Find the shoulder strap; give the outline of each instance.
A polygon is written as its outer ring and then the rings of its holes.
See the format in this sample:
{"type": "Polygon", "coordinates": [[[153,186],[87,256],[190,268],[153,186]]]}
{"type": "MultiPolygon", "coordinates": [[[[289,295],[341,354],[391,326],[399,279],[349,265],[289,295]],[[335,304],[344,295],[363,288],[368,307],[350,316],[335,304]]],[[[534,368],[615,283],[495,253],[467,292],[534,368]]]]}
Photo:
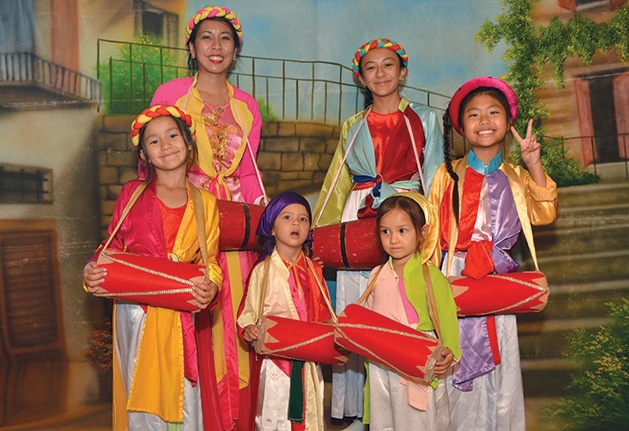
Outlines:
{"type": "Polygon", "coordinates": [[[198,233],[199,246],[204,265],[207,269],[208,261],[207,245],[206,243],[207,239],[205,229],[205,217],[201,193],[197,187],[191,185],[190,189],[194,208],[196,225],[198,233]]]}
{"type": "Polygon", "coordinates": [[[430,275],[430,271],[427,263],[424,263],[422,266],[423,273],[425,281],[425,288],[427,297],[427,301],[429,309],[429,314],[436,332],[437,338],[441,338],[441,332],[439,319],[438,312],[434,295],[434,292],[430,275]]]}
{"type": "Polygon", "coordinates": [[[121,226],[122,223],[128,214],[130,210],[140,195],[144,190],[147,186],[147,182],[145,181],[138,186],[131,196],[125,207],[122,212],[119,220],[101,251],[101,254],[108,247],[121,226]]]}
{"type": "Polygon", "coordinates": [[[264,262],[261,291],[259,302],[258,316],[257,319],[256,326],[260,325],[264,308],[264,302],[266,294],[271,257],[267,256],[264,262]]]}
{"type": "Polygon", "coordinates": [[[373,290],[374,287],[378,277],[383,268],[389,263],[386,262],[381,265],[380,266],[371,281],[368,285],[365,291],[361,296],[357,302],[357,304],[361,305],[369,296],[373,290]]]}
{"type": "Polygon", "coordinates": [[[428,196],[428,191],[425,182],[421,164],[418,152],[416,147],[416,143],[413,131],[409,119],[403,112],[403,116],[409,133],[414,154],[418,170],[418,174],[420,178],[421,183],[423,192],[426,197],[428,196]]]}

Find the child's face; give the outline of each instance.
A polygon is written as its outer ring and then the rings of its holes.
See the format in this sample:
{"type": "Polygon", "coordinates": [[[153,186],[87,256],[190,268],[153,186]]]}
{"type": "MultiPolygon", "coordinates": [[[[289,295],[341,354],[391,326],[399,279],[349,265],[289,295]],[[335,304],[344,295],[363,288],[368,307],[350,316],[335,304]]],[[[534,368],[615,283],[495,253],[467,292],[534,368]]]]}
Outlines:
{"type": "Polygon", "coordinates": [[[185,141],[174,119],[169,116],[161,116],[154,119],[147,123],[143,138],[144,148],[149,160],[157,170],[168,171],[186,167],[188,152],[185,141]]]}
{"type": "Polygon", "coordinates": [[[462,127],[465,138],[473,148],[495,148],[497,154],[500,142],[502,142],[509,128],[507,120],[507,113],[501,103],[493,97],[484,93],[480,93],[470,99],[463,111],[462,122],[462,127]]]}
{"type": "Polygon", "coordinates": [[[405,263],[417,252],[419,244],[419,237],[408,214],[403,210],[399,208],[394,208],[383,216],[380,220],[379,229],[380,238],[382,246],[385,252],[395,260],[402,261],[399,263],[405,263]]]}
{"type": "Polygon", "coordinates": [[[282,254],[282,250],[287,248],[293,250],[301,249],[307,239],[310,227],[310,221],[307,210],[303,205],[295,203],[287,206],[282,210],[275,220],[272,233],[275,237],[278,253],[282,254]]]}
{"type": "Polygon", "coordinates": [[[385,97],[393,93],[397,94],[400,81],[406,76],[407,69],[401,67],[398,55],[393,51],[387,48],[377,48],[369,51],[361,60],[361,67],[362,73],[359,77],[360,82],[371,91],[374,97],[385,97]]]}

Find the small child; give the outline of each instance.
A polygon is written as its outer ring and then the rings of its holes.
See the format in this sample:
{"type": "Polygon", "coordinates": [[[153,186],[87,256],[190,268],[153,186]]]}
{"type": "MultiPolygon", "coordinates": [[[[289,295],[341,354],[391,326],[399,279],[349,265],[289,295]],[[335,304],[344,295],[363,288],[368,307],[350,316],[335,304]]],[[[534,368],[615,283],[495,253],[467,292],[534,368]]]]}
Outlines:
{"type": "MultiPolygon", "coordinates": [[[[328,322],[331,318],[328,295],[320,266],[314,263],[303,253],[304,249],[312,240],[310,233],[311,211],[307,200],[297,193],[285,192],[272,199],[262,214],[257,233],[263,242],[267,257],[256,265],[252,271],[238,320],[243,338],[248,344],[257,340],[261,334],[259,323],[262,317],[270,315],[315,322],[328,322]]],[[[308,429],[324,429],[323,407],[324,383],[320,367],[316,363],[264,357],[261,367],[255,424],[256,430],[289,430],[297,424],[308,429]],[[303,392],[295,396],[294,390],[303,384],[303,392]],[[303,372],[298,368],[303,364],[303,372]]]]}
{"type": "MultiPolygon", "coordinates": [[[[196,314],[197,320],[204,316],[209,321],[208,307],[215,297],[222,280],[221,271],[216,260],[219,241],[218,212],[214,196],[205,190],[196,190],[186,179],[187,169],[195,162],[196,146],[192,135],[194,128],[192,117],[175,106],[157,105],[143,111],[134,120],[131,133],[133,143],[139,150],[140,163],[146,168],[147,179],[134,179],[124,185],[116,202],[108,232],[113,237],[108,247],[115,250],[190,263],[201,263],[201,247],[207,249],[206,278],[201,282],[196,282],[192,293],[196,306],[203,311],[196,314]],[[198,191],[204,214],[205,244],[200,244],[195,213],[193,194],[198,191]],[[125,216],[124,211],[138,187],[145,187],[125,216]],[[122,224],[114,235],[114,229],[122,218],[122,224]]],[[[201,408],[201,398],[206,406],[206,393],[218,397],[213,371],[196,351],[203,346],[195,343],[196,322],[192,313],[115,300],[114,309],[114,394],[113,423],[114,429],[142,430],[181,427],[192,430],[203,429],[203,422],[209,423],[218,412],[201,408]]],[[[107,274],[107,267],[96,263],[105,240],[85,267],[83,277],[86,289],[92,293],[100,293],[107,274]]],[[[212,346],[205,346],[209,352],[212,346]]]]}
{"type": "Polygon", "coordinates": [[[394,371],[370,360],[369,365],[370,430],[424,430],[445,431],[451,429],[450,412],[444,376],[454,361],[460,357],[460,352],[456,308],[449,283],[439,270],[430,260],[436,260],[438,233],[438,216],[436,210],[422,194],[410,192],[393,194],[381,204],[376,217],[381,244],[388,257],[387,262],[371,271],[369,282],[371,290],[366,300],[366,307],[410,327],[432,335],[436,332],[444,347],[441,353],[442,359],[435,364],[434,371],[437,376],[429,387],[409,381],[394,371]],[[427,284],[424,271],[425,264],[428,270],[431,288],[427,284]]]}
{"type": "MultiPolygon", "coordinates": [[[[481,76],[464,83],[455,93],[443,117],[445,162],[437,171],[430,190],[430,201],[440,209],[440,242],[444,256],[442,269],[446,276],[463,275],[477,280],[488,274],[517,272],[519,265],[508,253],[523,231],[537,267],[531,225],[551,224],[558,217],[557,184],[544,172],[540,157],[540,145],[532,132],[532,119],[528,124],[526,136],[522,138],[512,126],[517,116],[518,104],[516,94],[508,84],[494,77],[481,76]],[[502,150],[509,130],[520,146],[522,159],[528,170],[504,161],[502,150]],[[464,158],[452,161],[450,142],[453,128],[464,137],[471,148],[464,158]]],[[[516,318],[514,314],[482,317],[466,317],[459,320],[462,357],[448,385],[453,427],[457,430],[496,430],[525,431],[526,425],[516,318]]]]}

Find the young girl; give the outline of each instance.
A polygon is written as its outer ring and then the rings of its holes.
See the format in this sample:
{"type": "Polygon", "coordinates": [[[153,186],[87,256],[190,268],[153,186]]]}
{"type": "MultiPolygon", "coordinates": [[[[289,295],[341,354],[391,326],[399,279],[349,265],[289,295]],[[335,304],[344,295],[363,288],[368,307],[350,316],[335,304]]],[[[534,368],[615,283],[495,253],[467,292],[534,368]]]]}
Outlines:
{"type": "MultiPolygon", "coordinates": [[[[428,191],[435,171],[443,161],[442,148],[442,138],[437,114],[426,106],[411,102],[400,96],[400,86],[407,74],[408,56],[401,45],[387,39],[376,39],[360,46],[352,61],[354,74],[366,89],[365,110],[346,120],[342,128],[339,143],[325,179],[313,213],[315,227],[350,221],[365,217],[374,217],[381,201],[397,191],[428,191]]],[[[362,358],[353,354],[345,366],[335,366],[333,376],[332,418],[363,417],[363,400],[364,370],[362,358]]],[[[366,288],[367,276],[357,271],[339,271],[337,275],[336,311],[340,314],[347,304],[355,303],[366,288]]]]}
{"type": "MultiPolygon", "coordinates": [[[[311,216],[309,204],[301,195],[289,191],[278,195],[269,202],[260,220],[257,233],[263,241],[267,257],[253,268],[238,320],[244,340],[249,343],[258,339],[261,333],[259,323],[261,317],[271,315],[306,321],[327,322],[331,317],[328,294],[323,280],[321,267],[310,260],[303,252],[304,246],[311,242],[310,230],[311,216]]],[[[256,430],[282,430],[301,429],[324,430],[323,405],[323,378],[319,366],[315,363],[265,357],[261,365],[255,424],[256,430]],[[303,383],[303,392],[292,393],[303,383]],[[303,371],[298,367],[302,364],[303,371]]]]}
{"type": "Polygon", "coordinates": [[[438,236],[438,217],[436,209],[422,194],[405,192],[396,194],[386,199],[379,208],[376,220],[382,246],[388,257],[387,262],[371,271],[369,282],[372,290],[366,300],[366,307],[415,329],[434,335],[436,328],[444,347],[441,360],[436,362],[434,370],[437,377],[432,383],[431,388],[407,380],[391,369],[372,361],[369,362],[370,430],[424,430],[445,431],[451,429],[450,413],[444,375],[455,360],[461,356],[456,309],[449,283],[439,270],[429,259],[436,260],[438,236]],[[428,266],[431,288],[427,287],[423,265],[428,266]],[[435,305],[433,310],[429,305],[430,301],[435,305]]]}
{"type": "MultiPolygon", "coordinates": [[[[519,266],[510,256],[509,252],[522,230],[536,262],[531,225],[551,224],[559,216],[555,182],[544,173],[540,158],[540,146],[532,131],[532,120],[528,122],[527,135],[523,139],[512,126],[518,111],[516,94],[506,83],[497,78],[482,76],[466,82],[455,93],[444,116],[445,162],[436,172],[429,198],[439,209],[441,219],[440,241],[444,255],[442,270],[448,276],[463,275],[478,279],[490,273],[516,272],[519,266]],[[528,170],[504,161],[501,149],[510,130],[520,146],[522,158],[528,170]],[[451,138],[452,128],[462,135],[472,148],[464,158],[451,162],[451,138]]],[[[448,386],[453,425],[456,430],[525,430],[525,415],[516,321],[514,314],[459,319],[462,358],[448,386]]]]}
{"type": "MultiPolygon", "coordinates": [[[[131,135],[133,144],[139,148],[140,161],[148,174],[146,180],[134,179],[124,185],[116,202],[108,231],[111,236],[119,221],[124,220],[107,248],[126,252],[184,262],[201,263],[201,247],[207,250],[207,275],[204,281],[194,285],[192,294],[197,308],[206,309],[213,300],[221,283],[221,272],[216,260],[219,240],[218,213],[214,196],[204,190],[197,190],[186,179],[187,168],[194,162],[196,149],[192,134],[193,122],[190,116],[175,106],[157,105],[145,110],[134,119],[131,135]],[[195,213],[196,190],[200,195],[203,210],[206,244],[200,244],[195,213]],[[123,211],[138,187],[145,187],[124,217],[123,211]]],[[[209,319],[207,310],[196,314],[116,300],[114,310],[114,385],[113,430],[177,429],[202,430],[204,425],[217,417],[217,393],[212,361],[197,354],[197,349],[211,351],[197,324],[202,315],[209,319]]],[[[100,285],[107,279],[107,268],[96,263],[105,240],[83,270],[84,282],[89,293],[101,293],[100,285]]]]}
{"type": "MultiPolygon", "coordinates": [[[[185,43],[189,51],[188,64],[190,76],[169,81],[159,86],[150,104],[166,103],[176,105],[189,112],[199,127],[196,138],[199,152],[198,165],[189,171],[188,176],[192,184],[208,190],[218,198],[251,204],[265,203],[266,198],[260,173],[255,161],[259,146],[262,121],[257,102],[253,97],[229,83],[226,77],[235,64],[243,42],[243,26],[234,11],[220,6],[207,6],[198,10],[186,24],[185,43]]],[[[219,252],[218,260],[225,275],[219,297],[219,306],[212,311],[214,349],[217,376],[221,395],[221,409],[225,429],[230,430],[235,426],[248,431],[252,424],[242,422],[241,412],[247,417],[250,406],[242,402],[251,399],[248,393],[249,367],[247,346],[242,344],[237,336],[236,312],[241,300],[246,279],[258,256],[250,251],[219,252]]]]}

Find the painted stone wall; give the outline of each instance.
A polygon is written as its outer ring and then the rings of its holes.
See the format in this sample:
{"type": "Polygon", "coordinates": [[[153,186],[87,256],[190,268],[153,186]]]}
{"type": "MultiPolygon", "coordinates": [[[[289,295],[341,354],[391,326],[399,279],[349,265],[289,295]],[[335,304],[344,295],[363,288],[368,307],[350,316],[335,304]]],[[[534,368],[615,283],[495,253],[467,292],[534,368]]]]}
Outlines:
{"type": "MultiPolygon", "coordinates": [[[[263,175],[263,181],[268,195],[272,197],[283,191],[292,190],[304,194],[315,193],[319,189],[338,143],[341,127],[321,124],[286,122],[266,122],[262,127],[261,142],[257,160],[263,175]]],[[[127,181],[136,177],[137,170],[136,166],[137,154],[130,140],[129,131],[133,116],[102,116],[98,141],[98,172],[100,192],[101,234],[104,238],[112,214],[115,201],[123,184],[127,181]]]]}

